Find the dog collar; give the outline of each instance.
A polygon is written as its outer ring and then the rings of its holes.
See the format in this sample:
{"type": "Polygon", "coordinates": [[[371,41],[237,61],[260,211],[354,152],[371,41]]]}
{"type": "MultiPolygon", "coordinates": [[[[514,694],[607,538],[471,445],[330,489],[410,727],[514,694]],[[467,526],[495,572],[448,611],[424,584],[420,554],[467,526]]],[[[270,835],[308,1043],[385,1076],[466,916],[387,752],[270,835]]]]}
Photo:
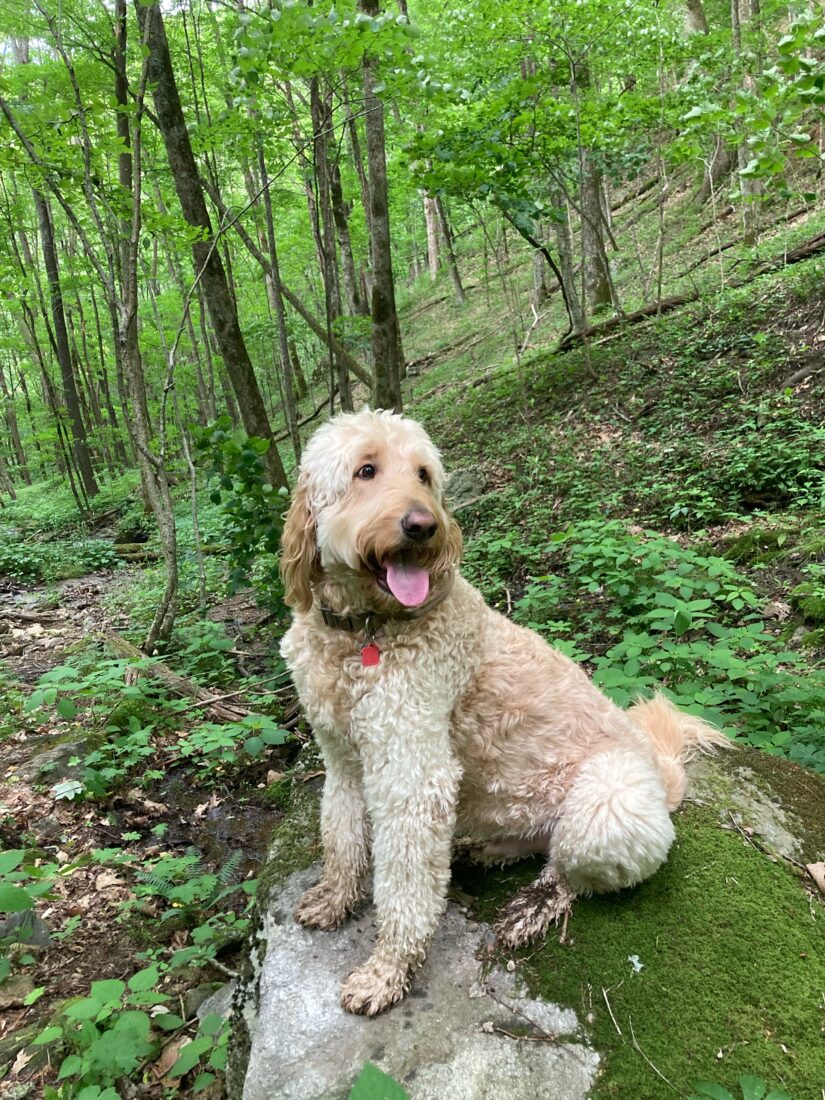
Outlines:
{"type": "Polygon", "coordinates": [[[384,614],[372,611],[353,611],[346,614],[340,614],[320,604],[316,604],[324,623],[328,627],[355,634],[363,632],[371,639],[377,636],[387,623],[398,621],[413,621],[426,615],[441,603],[452,591],[454,576],[439,597],[420,610],[416,609],[388,614],[384,614]]]}

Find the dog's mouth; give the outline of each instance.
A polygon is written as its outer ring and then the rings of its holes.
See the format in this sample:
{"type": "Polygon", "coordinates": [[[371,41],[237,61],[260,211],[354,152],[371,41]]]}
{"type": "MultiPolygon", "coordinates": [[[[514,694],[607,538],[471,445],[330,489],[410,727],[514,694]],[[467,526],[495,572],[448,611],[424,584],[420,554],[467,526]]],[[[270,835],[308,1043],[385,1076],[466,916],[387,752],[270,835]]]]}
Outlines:
{"type": "Polygon", "coordinates": [[[430,573],[408,552],[399,552],[384,557],[380,562],[374,555],[370,555],[367,564],[379,587],[390,594],[405,607],[418,607],[428,598],[430,587],[430,573]]]}

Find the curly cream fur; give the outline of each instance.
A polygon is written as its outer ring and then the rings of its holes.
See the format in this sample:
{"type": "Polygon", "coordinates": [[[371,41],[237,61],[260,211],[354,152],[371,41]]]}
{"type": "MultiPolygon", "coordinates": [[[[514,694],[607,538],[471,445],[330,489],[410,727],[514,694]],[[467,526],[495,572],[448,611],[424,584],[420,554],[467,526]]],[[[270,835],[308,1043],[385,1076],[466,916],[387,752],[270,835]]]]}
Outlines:
{"type": "Polygon", "coordinates": [[[327,772],[321,813],[325,863],[322,881],[305,895],[295,917],[311,927],[335,928],[360,897],[371,853],[379,939],[371,958],[346,979],[341,1000],[347,1010],[373,1015],[403,998],[444,908],[453,835],[468,835],[493,856],[542,850],[549,857],[546,871],[503,919],[500,935],[510,945],[542,932],[561,915],[575,892],[614,890],[639,882],[663,863],[674,836],[669,814],[684,793],[684,760],[695,748],[707,749],[725,739],[701,720],[680,714],[663,696],[623,712],[596,689],[580,667],[532,633],[488,608],[479,593],[457,574],[461,536],[443,501],[443,472],[438,452],[421,426],[396,414],[364,412],[336,417],[320,428],[307,446],[284,537],[283,574],[296,615],[281,647],[324,757],[327,772]],[[384,623],[379,665],[363,668],[359,653],[366,638],[326,626],[318,607],[391,616],[402,608],[377,581],[374,565],[402,545],[400,518],[412,507],[428,509],[438,522],[437,536],[415,553],[432,578],[429,596],[413,618],[391,618],[384,623]],[[378,473],[366,482],[355,475],[369,461],[378,473]]]}

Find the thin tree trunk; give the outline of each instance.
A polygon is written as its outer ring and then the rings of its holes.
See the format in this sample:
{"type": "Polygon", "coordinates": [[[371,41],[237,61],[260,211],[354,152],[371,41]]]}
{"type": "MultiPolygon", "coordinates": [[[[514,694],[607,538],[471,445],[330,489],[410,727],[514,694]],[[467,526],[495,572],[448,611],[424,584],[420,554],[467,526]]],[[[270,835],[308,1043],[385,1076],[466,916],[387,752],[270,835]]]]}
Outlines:
{"type": "MultiPolygon", "coordinates": [[[[316,244],[320,259],[324,288],[325,313],[328,331],[331,332],[335,322],[341,315],[341,303],[334,229],[330,197],[328,135],[331,119],[330,103],[327,95],[322,96],[319,77],[313,77],[310,83],[310,95],[317,210],[316,227],[317,237],[316,244]]],[[[342,411],[352,411],[353,405],[348,372],[345,362],[338,356],[333,354],[331,366],[335,377],[330,382],[331,395],[337,384],[342,411]]]]}
{"type": "MultiPolygon", "coordinates": [[[[375,92],[375,60],[365,56],[363,67],[369,182],[371,207],[373,288],[371,305],[374,376],[374,400],[377,408],[402,410],[401,383],[403,364],[394,291],[387,179],[383,104],[375,92]]],[[[379,13],[378,0],[359,0],[359,7],[373,18],[379,13]]]]}
{"type": "Polygon", "coordinates": [[[27,485],[31,485],[31,478],[24,450],[22,444],[13,397],[9,389],[5,373],[5,366],[0,363],[0,391],[3,395],[5,407],[5,419],[9,434],[10,441],[15,457],[16,466],[22,480],[27,485]]]}
{"type": "Polygon", "coordinates": [[[466,298],[459,271],[455,254],[452,234],[443,203],[440,197],[436,197],[434,201],[441,231],[441,238],[444,244],[444,252],[456,302],[459,306],[465,304],[466,298]]]}
{"type": "Polygon", "coordinates": [[[436,209],[436,200],[428,195],[424,195],[424,211],[427,240],[427,248],[428,266],[431,282],[436,283],[440,264],[439,249],[439,238],[438,221],[436,209]]]}
{"type": "Polygon", "coordinates": [[[52,224],[47,202],[39,191],[32,190],[40,229],[44,263],[46,270],[51,304],[53,328],[65,399],[73,443],[73,451],[86,495],[90,497],[97,495],[98,489],[91,461],[85,427],[81,418],[79,401],[69,346],[52,224]]]}
{"type": "Polygon", "coordinates": [[[192,244],[195,273],[201,282],[215,333],[235,394],[246,431],[251,435],[268,440],[270,444],[264,456],[267,473],[273,485],[287,487],[287,479],[276,445],[258,384],[240,327],[237,312],[207,210],[181,105],[159,4],[146,7],[136,0],[138,21],[149,47],[150,75],[158,124],[164,139],[170,166],[184,217],[188,223],[202,231],[203,237],[192,244]]]}
{"type": "Polygon", "coordinates": [[[298,418],[295,403],[294,384],[286,321],[285,307],[281,290],[280,276],[268,175],[266,167],[263,144],[259,137],[257,144],[258,163],[262,189],[271,274],[266,277],[267,289],[276,317],[284,395],[283,399],[284,411],[295,458],[296,466],[300,463],[301,453],[301,442],[297,422],[298,418]]]}

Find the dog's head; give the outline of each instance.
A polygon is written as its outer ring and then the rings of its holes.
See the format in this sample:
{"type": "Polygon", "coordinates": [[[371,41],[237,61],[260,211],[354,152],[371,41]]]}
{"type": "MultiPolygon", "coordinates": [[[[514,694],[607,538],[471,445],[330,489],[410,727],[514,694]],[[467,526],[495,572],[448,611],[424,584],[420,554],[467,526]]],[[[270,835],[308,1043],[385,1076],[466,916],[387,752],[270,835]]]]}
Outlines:
{"type": "Polygon", "coordinates": [[[364,609],[387,614],[400,607],[423,607],[438,596],[460,558],[461,533],[443,501],[444,475],[439,453],[420,424],[394,413],[365,411],[340,415],[323,424],[307,444],[283,533],[281,567],[287,603],[304,612],[312,606],[314,586],[325,604],[338,611],[364,609]]]}

